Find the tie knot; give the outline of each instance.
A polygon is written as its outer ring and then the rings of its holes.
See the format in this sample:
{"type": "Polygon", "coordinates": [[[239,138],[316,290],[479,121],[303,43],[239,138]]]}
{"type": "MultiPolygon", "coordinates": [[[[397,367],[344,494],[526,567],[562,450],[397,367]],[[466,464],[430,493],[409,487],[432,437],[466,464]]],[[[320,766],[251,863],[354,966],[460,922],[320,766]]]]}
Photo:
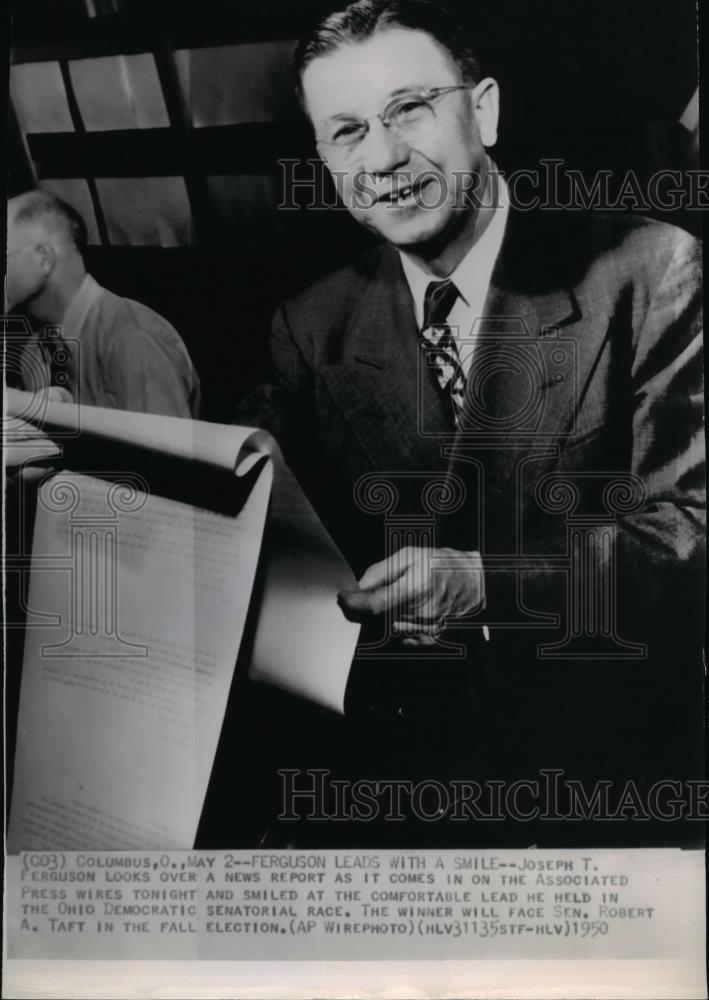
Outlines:
{"type": "Polygon", "coordinates": [[[424,328],[445,324],[449,314],[458,296],[458,289],[450,279],[431,282],[427,287],[424,300],[424,328]]]}

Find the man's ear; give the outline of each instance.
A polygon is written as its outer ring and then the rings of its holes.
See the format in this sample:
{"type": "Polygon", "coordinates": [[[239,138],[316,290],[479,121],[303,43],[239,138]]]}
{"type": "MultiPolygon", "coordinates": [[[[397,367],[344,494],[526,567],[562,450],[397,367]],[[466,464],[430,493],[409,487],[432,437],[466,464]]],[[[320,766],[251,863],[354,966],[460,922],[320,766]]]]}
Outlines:
{"type": "Polygon", "coordinates": [[[474,110],[483,145],[487,147],[494,146],[497,140],[497,130],[499,114],[499,88],[497,82],[492,77],[486,77],[477,84],[472,93],[474,104],[474,110]]]}
{"type": "Polygon", "coordinates": [[[41,242],[36,244],[33,250],[36,260],[42,273],[47,277],[52,273],[56,263],[56,252],[54,247],[51,243],[45,242],[41,242]]]}

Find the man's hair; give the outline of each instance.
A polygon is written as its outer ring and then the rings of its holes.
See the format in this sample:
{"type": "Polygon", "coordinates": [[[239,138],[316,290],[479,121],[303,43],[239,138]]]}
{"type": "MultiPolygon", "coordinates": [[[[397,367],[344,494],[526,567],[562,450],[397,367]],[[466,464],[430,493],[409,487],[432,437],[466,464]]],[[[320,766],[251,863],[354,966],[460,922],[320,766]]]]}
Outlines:
{"type": "Polygon", "coordinates": [[[460,69],[464,80],[469,83],[476,83],[480,78],[480,70],[477,58],[463,30],[447,9],[440,4],[426,0],[356,0],[344,8],[320,19],[306,36],[302,38],[295,51],[294,64],[296,79],[296,92],[301,106],[305,108],[302,86],[302,76],[307,66],[318,57],[327,55],[346,45],[364,41],[387,29],[402,27],[426,32],[448,51],[460,69]]]}
{"type": "Polygon", "coordinates": [[[15,225],[40,221],[45,222],[57,229],[64,238],[74,246],[80,255],[84,257],[88,241],[86,225],[80,214],[70,205],[55,196],[43,191],[37,190],[22,196],[22,201],[14,216],[15,225]]]}

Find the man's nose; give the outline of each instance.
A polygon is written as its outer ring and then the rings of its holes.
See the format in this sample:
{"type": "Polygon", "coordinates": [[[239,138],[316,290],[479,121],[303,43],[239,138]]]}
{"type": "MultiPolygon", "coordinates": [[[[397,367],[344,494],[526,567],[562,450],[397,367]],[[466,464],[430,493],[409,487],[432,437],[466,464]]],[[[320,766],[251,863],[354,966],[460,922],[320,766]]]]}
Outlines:
{"type": "Polygon", "coordinates": [[[367,173],[372,175],[388,173],[406,164],[409,158],[411,147],[388,127],[375,118],[371,123],[368,134],[364,138],[361,149],[361,168],[367,173]]]}

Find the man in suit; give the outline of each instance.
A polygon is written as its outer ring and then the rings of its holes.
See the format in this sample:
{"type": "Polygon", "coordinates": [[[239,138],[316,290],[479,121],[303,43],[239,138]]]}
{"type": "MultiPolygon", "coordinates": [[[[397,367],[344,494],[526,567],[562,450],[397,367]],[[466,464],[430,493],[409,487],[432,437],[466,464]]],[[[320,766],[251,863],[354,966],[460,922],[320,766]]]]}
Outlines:
{"type": "Polygon", "coordinates": [[[44,191],[29,191],[8,200],[7,309],[24,308],[37,328],[27,340],[16,362],[24,389],[84,405],[184,417],[196,417],[200,403],[199,380],[182,339],[168,321],[143,304],[116,295],[100,286],[86,270],[85,257],[87,238],[85,222],[73,207],[44,191]]]}
{"type": "MultiPolygon", "coordinates": [[[[695,241],[679,229],[637,218],[535,217],[508,204],[505,185],[487,151],[497,140],[498,86],[483,75],[462,33],[440,6],[417,0],[359,0],[322,20],[296,52],[299,94],[341,198],[355,219],[384,238],[375,251],[278,308],[271,336],[272,376],[241,405],[239,421],[255,421],[271,430],[359,577],[359,589],[339,595],[344,614],[363,623],[362,644],[350,678],[347,720],[335,739],[344,776],[469,778],[498,775],[507,786],[540,768],[564,770],[590,782],[601,777],[644,780],[686,778],[700,759],[700,665],[703,510],[699,254],[695,241]]],[[[500,843],[498,828],[441,822],[414,809],[418,823],[382,824],[369,843],[500,843]]],[[[329,767],[333,735],[311,727],[313,746],[304,746],[301,723],[292,723],[273,764],[288,767],[286,746],[310,767],[329,767]]],[[[344,843],[367,843],[364,825],[330,824],[323,839],[345,829],[344,843]]],[[[549,824],[535,838],[568,842],[568,831],[549,824]]],[[[301,842],[314,843],[324,826],[311,823],[301,842]]],[[[510,843],[533,836],[519,824],[510,843]]],[[[608,837],[615,843],[623,836],[617,823],[608,837]]]]}

